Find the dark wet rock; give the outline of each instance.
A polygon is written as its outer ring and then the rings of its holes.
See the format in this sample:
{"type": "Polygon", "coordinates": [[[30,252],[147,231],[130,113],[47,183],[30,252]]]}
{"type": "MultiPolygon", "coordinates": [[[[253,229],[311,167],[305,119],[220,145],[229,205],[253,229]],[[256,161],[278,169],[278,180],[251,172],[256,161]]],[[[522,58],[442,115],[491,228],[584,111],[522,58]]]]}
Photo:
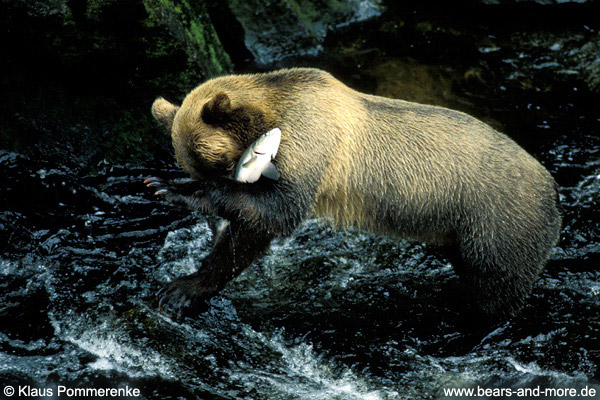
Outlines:
{"type": "Polygon", "coordinates": [[[368,19],[380,14],[383,9],[376,0],[358,1],[354,0],[332,1],[323,0],[299,1],[290,1],[278,0],[265,2],[260,0],[244,1],[232,0],[230,4],[233,13],[244,29],[246,46],[252,53],[256,61],[260,64],[271,64],[285,59],[306,56],[317,56],[322,50],[322,43],[328,31],[351,23],[368,19]]]}

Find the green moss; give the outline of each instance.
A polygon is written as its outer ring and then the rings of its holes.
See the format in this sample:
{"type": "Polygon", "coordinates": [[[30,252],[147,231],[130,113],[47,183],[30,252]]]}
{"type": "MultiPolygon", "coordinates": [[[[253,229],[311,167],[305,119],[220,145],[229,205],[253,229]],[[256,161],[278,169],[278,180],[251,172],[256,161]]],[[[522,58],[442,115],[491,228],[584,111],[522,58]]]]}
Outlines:
{"type": "Polygon", "coordinates": [[[138,163],[153,159],[172,160],[169,140],[150,117],[150,105],[156,96],[164,96],[175,101],[179,100],[203,79],[196,64],[191,61],[183,45],[169,36],[162,22],[150,17],[139,0],[89,0],[87,9],[81,9],[74,13],[67,9],[60,12],[34,13],[30,11],[31,4],[26,2],[0,3],[3,33],[11,44],[4,53],[6,65],[3,93],[10,100],[0,111],[0,148],[49,159],[53,157],[92,166],[103,160],[119,163],[138,163]]]}
{"type": "Polygon", "coordinates": [[[588,43],[583,46],[579,52],[581,61],[580,62],[580,66],[583,70],[583,76],[589,87],[592,91],[600,92],[600,34],[598,34],[588,40],[588,43]]]}
{"type": "Polygon", "coordinates": [[[155,129],[154,124],[149,115],[141,115],[133,111],[127,110],[120,113],[119,117],[109,129],[111,134],[101,145],[98,153],[96,157],[97,160],[103,159],[111,163],[119,163],[130,162],[134,160],[142,160],[147,158],[149,154],[156,153],[158,148],[169,149],[169,139],[157,129],[155,129]]]}
{"type": "Polygon", "coordinates": [[[188,1],[184,0],[176,3],[170,0],[142,0],[150,16],[164,25],[174,37],[184,45],[191,60],[199,66],[203,74],[208,77],[220,75],[226,72],[231,72],[233,68],[231,60],[222,45],[213,26],[203,1],[188,1]]]}

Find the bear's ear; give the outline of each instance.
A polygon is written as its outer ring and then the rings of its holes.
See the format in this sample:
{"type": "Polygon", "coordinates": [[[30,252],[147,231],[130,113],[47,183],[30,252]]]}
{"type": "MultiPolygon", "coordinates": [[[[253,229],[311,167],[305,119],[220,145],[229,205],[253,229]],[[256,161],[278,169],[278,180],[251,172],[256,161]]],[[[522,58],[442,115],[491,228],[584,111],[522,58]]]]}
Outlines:
{"type": "Polygon", "coordinates": [[[212,99],[205,104],[201,113],[202,120],[207,124],[214,125],[220,125],[227,122],[231,119],[230,115],[232,110],[231,102],[226,93],[219,93],[212,99]]]}
{"type": "Polygon", "coordinates": [[[153,116],[157,121],[161,125],[167,129],[170,133],[172,127],[174,118],[177,111],[180,108],[162,98],[157,98],[152,105],[151,111],[153,116]]]}

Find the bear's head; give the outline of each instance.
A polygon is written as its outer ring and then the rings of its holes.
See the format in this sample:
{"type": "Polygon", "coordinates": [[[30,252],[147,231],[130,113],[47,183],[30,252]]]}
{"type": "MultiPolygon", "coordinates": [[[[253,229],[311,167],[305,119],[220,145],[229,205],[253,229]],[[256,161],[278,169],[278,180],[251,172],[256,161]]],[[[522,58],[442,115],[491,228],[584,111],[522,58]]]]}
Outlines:
{"type": "Polygon", "coordinates": [[[208,96],[188,95],[181,106],[177,106],[162,98],[156,99],[152,106],[152,114],[157,121],[170,132],[177,161],[182,168],[194,178],[198,178],[214,176],[225,176],[231,174],[245,149],[262,134],[276,126],[268,110],[263,110],[250,104],[239,101],[233,102],[228,94],[223,92],[208,96]]]}

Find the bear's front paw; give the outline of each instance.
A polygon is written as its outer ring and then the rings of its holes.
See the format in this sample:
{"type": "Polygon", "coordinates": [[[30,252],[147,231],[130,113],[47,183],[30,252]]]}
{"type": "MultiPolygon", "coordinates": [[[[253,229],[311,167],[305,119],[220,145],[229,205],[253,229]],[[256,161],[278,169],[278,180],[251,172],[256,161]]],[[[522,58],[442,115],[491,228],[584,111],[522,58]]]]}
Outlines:
{"type": "Polygon", "coordinates": [[[179,195],[176,192],[176,187],[169,182],[157,177],[150,177],[144,180],[147,187],[155,189],[155,195],[160,196],[171,202],[176,202],[179,195]]]}
{"type": "Polygon", "coordinates": [[[202,279],[196,273],[188,276],[177,278],[163,286],[157,295],[159,302],[159,307],[164,311],[177,318],[196,315],[208,309],[208,300],[217,293],[216,289],[205,285],[202,279]]]}

